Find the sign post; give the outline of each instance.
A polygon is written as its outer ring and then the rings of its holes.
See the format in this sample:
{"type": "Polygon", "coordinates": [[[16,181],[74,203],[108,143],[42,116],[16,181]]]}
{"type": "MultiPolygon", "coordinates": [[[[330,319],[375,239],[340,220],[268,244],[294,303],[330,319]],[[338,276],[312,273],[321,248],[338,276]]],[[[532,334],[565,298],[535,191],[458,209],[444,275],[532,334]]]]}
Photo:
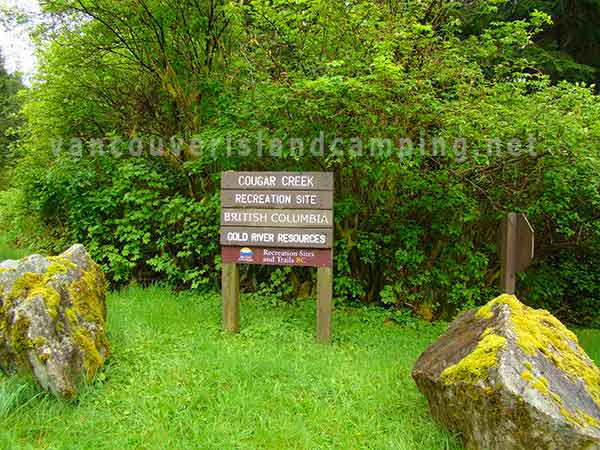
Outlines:
{"type": "Polygon", "coordinates": [[[223,329],[228,332],[233,333],[239,332],[240,328],[240,310],[239,287],[239,267],[234,263],[222,263],[222,301],[223,299],[222,313],[223,329]]]}
{"type": "Polygon", "coordinates": [[[237,264],[252,264],[317,267],[317,342],[329,344],[331,337],[333,238],[333,173],[320,172],[223,172],[221,184],[221,223],[220,236],[222,263],[223,330],[236,334],[239,330],[239,274],[237,264]]]}
{"type": "Polygon", "coordinates": [[[322,343],[329,343],[331,340],[331,326],[332,304],[332,286],[333,276],[331,267],[319,267],[317,274],[317,314],[316,337],[317,342],[322,343]]]}
{"type": "Polygon", "coordinates": [[[509,294],[515,294],[516,290],[516,272],[524,271],[529,265],[534,255],[534,231],[527,218],[524,214],[509,213],[503,220],[500,231],[501,274],[500,283],[502,292],[509,294]]]}

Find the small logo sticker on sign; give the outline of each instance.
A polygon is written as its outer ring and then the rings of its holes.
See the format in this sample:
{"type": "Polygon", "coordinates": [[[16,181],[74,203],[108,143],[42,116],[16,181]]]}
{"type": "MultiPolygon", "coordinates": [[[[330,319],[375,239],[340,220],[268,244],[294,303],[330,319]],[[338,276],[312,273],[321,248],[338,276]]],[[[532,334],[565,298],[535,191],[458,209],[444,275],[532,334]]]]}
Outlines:
{"type": "Polygon", "coordinates": [[[253,255],[253,250],[249,248],[245,247],[240,249],[240,256],[239,260],[242,261],[246,261],[251,262],[254,260],[253,255]]]}

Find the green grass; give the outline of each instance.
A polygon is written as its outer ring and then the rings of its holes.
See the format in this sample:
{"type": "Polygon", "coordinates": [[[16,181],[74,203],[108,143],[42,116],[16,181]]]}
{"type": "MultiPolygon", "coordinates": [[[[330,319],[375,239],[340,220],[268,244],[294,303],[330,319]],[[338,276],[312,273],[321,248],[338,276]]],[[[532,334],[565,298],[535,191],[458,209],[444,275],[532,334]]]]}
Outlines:
{"type": "Polygon", "coordinates": [[[29,254],[28,250],[15,248],[14,244],[4,235],[0,234],[0,262],[9,259],[19,259],[29,254]]]}
{"type": "MultiPolygon", "coordinates": [[[[109,336],[112,347],[112,356],[94,384],[83,391],[76,402],[68,403],[38,392],[31,382],[17,378],[0,378],[0,450],[29,449],[75,450],[80,449],[203,449],[349,449],[462,450],[459,439],[434,422],[429,415],[425,399],[419,394],[409,374],[417,357],[443,330],[443,326],[414,323],[409,328],[385,322],[385,313],[377,309],[337,309],[334,315],[334,342],[331,347],[314,344],[315,306],[311,300],[295,305],[272,306],[248,297],[242,298],[242,333],[233,337],[220,332],[220,299],[218,295],[173,294],[167,288],[134,288],[109,295],[109,336]]],[[[600,331],[579,330],[581,343],[595,361],[600,363],[600,331]]],[[[15,250],[0,237],[0,260],[24,256],[28,252],[15,250]]]]}
{"type": "Polygon", "coordinates": [[[600,330],[594,329],[581,329],[579,330],[574,330],[578,336],[581,345],[585,350],[589,357],[596,362],[596,364],[600,366],[600,330]]]}
{"type": "Polygon", "coordinates": [[[216,295],[175,295],[161,288],[132,289],[109,296],[109,320],[112,357],[95,384],[84,391],[76,403],[61,402],[45,395],[30,399],[13,400],[11,407],[0,420],[0,449],[219,449],[384,449],[429,450],[462,449],[458,439],[433,422],[428,413],[425,400],[417,391],[410,377],[411,368],[420,353],[442,331],[439,326],[417,325],[417,329],[384,324],[384,315],[375,310],[338,311],[335,315],[335,341],[331,347],[314,344],[314,302],[307,301],[298,306],[264,306],[247,299],[242,300],[243,323],[241,335],[229,336],[220,332],[220,298],[216,295]]]}

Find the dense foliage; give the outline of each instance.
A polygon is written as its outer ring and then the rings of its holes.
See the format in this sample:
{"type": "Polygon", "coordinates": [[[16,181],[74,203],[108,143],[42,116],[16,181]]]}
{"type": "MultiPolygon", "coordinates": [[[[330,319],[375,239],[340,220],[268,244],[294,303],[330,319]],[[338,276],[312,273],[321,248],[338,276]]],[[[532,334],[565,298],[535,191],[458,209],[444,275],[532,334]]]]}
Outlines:
{"type": "Polygon", "coordinates": [[[21,124],[18,113],[19,111],[19,100],[17,94],[19,90],[23,87],[20,79],[17,74],[9,74],[6,70],[2,53],[0,53],[0,185],[6,185],[8,181],[8,176],[11,168],[11,162],[15,159],[10,157],[11,148],[16,139],[17,129],[21,124]]]}
{"type": "MultiPolygon", "coordinates": [[[[529,8],[517,17],[503,16],[504,0],[461,2],[361,0],[181,0],[49,0],[42,2],[48,20],[37,30],[42,66],[23,110],[28,123],[23,127],[16,178],[22,197],[19,208],[21,226],[57,250],[76,240],[86,244],[114,282],[165,280],[176,285],[204,288],[218,286],[219,173],[226,169],[333,170],[336,184],[335,295],[344,302],[381,302],[402,312],[410,310],[425,318],[448,317],[461,308],[489,300],[497,291],[499,271],[496,244],[498,222],[506,211],[527,211],[537,232],[538,260],[521,279],[520,294],[531,303],[550,308],[562,318],[583,323],[598,323],[600,232],[600,105],[592,87],[560,81],[560,73],[545,77],[535,42],[552,24],[549,15],[529,8]],[[157,156],[158,139],[166,151],[157,156]]],[[[245,285],[260,291],[310,293],[311,271],[255,268],[243,271],[245,285]]]]}
{"type": "Polygon", "coordinates": [[[600,1],[596,0],[526,0],[511,2],[498,10],[498,15],[505,20],[509,18],[513,20],[527,18],[531,11],[536,10],[548,13],[552,18],[552,24],[535,37],[536,46],[529,50],[529,55],[547,73],[555,80],[564,79],[575,81],[598,82],[600,78],[600,31],[597,25],[600,19],[600,1]]]}

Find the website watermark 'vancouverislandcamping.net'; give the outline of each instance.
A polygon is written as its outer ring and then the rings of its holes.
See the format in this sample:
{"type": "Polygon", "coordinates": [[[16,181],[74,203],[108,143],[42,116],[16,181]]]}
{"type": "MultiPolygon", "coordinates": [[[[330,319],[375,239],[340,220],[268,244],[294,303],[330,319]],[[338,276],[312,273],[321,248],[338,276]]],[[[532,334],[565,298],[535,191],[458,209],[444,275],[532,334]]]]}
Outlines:
{"type": "Polygon", "coordinates": [[[465,138],[446,139],[442,137],[427,138],[423,135],[416,139],[405,137],[395,139],[379,137],[359,138],[326,137],[323,132],[317,137],[311,139],[295,138],[282,139],[277,137],[266,137],[260,132],[251,138],[241,137],[234,139],[230,135],[224,138],[205,140],[195,137],[188,140],[178,137],[162,138],[154,137],[125,139],[121,137],[113,137],[106,139],[56,138],[51,144],[54,156],[66,155],[76,159],[99,156],[116,158],[149,156],[160,157],[170,155],[178,157],[184,156],[193,158],[210,157],[216,159],[225,156],[229,158],[300,158],[304,157],[321,158],[325,157],[340,158],[353,158],[367,157],[388,159],[396,158],[402,161],[418,156],[446,157],[460,163],[468,158],[482,155],[493,156],[538,156],[538,141],[530,135],[527,139],[514,138],[507,140],[492,138],[469,145],[469,141],[465,138]]]}

